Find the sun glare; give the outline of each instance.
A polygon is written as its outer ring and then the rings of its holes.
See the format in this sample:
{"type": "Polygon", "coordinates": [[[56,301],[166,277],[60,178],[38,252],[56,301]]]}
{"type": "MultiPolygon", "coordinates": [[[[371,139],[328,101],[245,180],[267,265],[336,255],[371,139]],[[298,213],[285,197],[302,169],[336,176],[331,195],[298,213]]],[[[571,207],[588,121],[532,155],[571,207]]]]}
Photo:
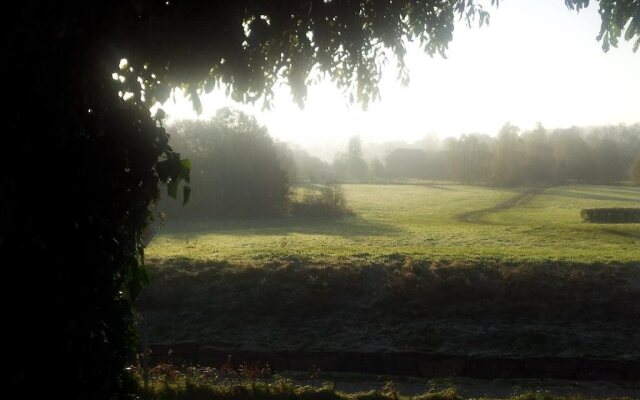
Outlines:
{"type": "Polygon", "coordinates": [[[356,104],[350,104],[347,96],[328,82],[322,82],[309,88],[308,100],[302,110],[291,101],[291,96],[285,84],[275,88],[275,101],[271,110],[262,110],[260,101],[254,106],[235,103],[225,97],[222,90],[203,96],[204,113],[198,117],[184,96],[179,92],[163,106],[171,121],[193,118],[210,118],[220,107],[229,106],[254,114],[276,139],[298,144],[315,152],[326,145],[345,143],[352,135],[359,135],[366,141],[378,142],[400,140],[411,142],[433,133],[443,137],[475,132],[493,134],[508,121],[527,130],[539,122],[550,128],[624,123],[629,124],[640,121],[637,95],[640,91],[640,54],[632,52],[630,42],[621,41],[620,46],[604,53],[595,38],[599,30],[600,18],[594,5],[576,15],[557,0],[530,1],[514,0],[502,3],[499,8],[491,10],[491,24],[482,28],[467,28],[462,20],[458,25],[446,58],[426,56],[413,42],[408,45],[407,65],[410,71],[410,84],[404,88],[396,79],[397,72],[392,62],[386,71],[380,88],[382,99],[373,103],[366,112],[356,104]]]}

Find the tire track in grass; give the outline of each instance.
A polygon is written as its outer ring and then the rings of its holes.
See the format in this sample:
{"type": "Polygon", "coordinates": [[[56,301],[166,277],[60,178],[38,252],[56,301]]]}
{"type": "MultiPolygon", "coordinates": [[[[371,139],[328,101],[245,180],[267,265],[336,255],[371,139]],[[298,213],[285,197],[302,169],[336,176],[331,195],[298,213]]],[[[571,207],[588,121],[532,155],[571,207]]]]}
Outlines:
{"type": "Polygon", "coordinates": [[[489,224],[489,222],[483,221],[482,218],[488,214],[507,210],[519,206],[523,205],[529,202],[537,195],[543,192],[547,188],[541,187],[529,189],[521,193],[494,206],[482,209],[470,211],[455,215],[455,219],[460,222],[466,223],[485,224],[489,224]]]}
{"type": "Polygon", "coordinates": [[[613,235],[624,238],[636,239],[640,239],[640,233],[636,234],[632,232],[630,232],[622,231],[610,228],[601,228],[600,230],[605,233],[613,235]]]}

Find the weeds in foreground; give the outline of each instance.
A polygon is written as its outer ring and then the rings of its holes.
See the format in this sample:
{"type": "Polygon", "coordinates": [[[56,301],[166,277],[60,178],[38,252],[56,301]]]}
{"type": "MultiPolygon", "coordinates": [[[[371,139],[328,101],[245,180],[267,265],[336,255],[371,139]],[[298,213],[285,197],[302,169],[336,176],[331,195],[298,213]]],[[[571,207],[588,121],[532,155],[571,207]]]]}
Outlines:
{"type": "MultiPolygon", "coordinates": [[[[243,363],[235,367],[230,359],[219,368],[195,366],[180,367],[167,363],[157,365],[149,371],[150,381],[148,387],[143,387],[142,382],[143,372],[139,363],[130,367],[133,378],[138,382],[136,398],[142,400],[272,400],[280,399],[297,400],[466,400],[446,379],[440,384],[433,384],[422,394],[415,396],[402,395],[394,382],[388,381],[381,389],[352,393],[337,391],[333,382],[318,383],[313,376],[308,377],[316,382],[314,386],[301,384],[274,374],[268,365],[257,363],[249,364],[243,363]]],[[[515,393],[508,397],[491,399],[498,400],[592,400],[594,399],[580,395],[569,395],[557,396],[545,391],[515,393]]],[[[600,400],[632,400],[629,398],[611,398],[600,400]]],[[[491,400],[483,397],[475,400],[491,400]]]]}

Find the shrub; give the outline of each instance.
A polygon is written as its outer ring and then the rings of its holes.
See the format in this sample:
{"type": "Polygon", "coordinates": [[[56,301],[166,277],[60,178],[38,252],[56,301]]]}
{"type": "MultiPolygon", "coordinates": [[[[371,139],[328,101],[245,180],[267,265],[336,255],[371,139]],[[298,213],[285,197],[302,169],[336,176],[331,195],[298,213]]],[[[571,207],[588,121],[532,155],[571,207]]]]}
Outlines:
{"type": "Polygon", "coordinates": [[[598,208],[594,209],[583,209],[581,212],[581,216],[584,222],[597,223],[640,223],[640,208],[598,208]]]}
{"type": "Polygon", "coordinates": [[[348,208],[346,202],[346,198],[343,190],[341,186],[336,184],[330,184],[318,190],[314,190],[306,189],[301,200],[292,202],[292,213],[297,216],[316,217],[339,217],[353,214],[353,211],[348,208]]]}

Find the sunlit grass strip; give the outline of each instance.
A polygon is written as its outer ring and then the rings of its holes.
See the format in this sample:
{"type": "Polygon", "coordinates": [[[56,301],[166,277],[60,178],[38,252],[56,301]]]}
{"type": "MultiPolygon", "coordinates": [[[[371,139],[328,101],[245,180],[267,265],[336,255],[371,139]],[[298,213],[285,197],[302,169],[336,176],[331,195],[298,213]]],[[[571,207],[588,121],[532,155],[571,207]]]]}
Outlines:
{"type": "Polygon", "coordinates": [[[495,207],[524,194],[527,189],[511,190],[461,185],[348,185],[344,186],[348,206],[356,215],[340,218],[284,218],[278,219],[172,222],[161,230],[146,251],[147,260],[164,260],[180,258],[205,261],[225,260],[237,264],[261,264],[276,260],[297,259],[324,263],[372,261],[397,254],[428,260],[462,260],[530,262],[559,261],[584,262],[627,262],[640,260],[640,224],[621,224],[614,227],[582,223],[580,210],[590,208],[640,207],[640,187],[573,185],[547,189],[505,209],[495,207]],[[460,220],[459,215],[476,215],[471,221],[460,220]],[[478,210],[485,211],[476,216],[478,210]]]}

